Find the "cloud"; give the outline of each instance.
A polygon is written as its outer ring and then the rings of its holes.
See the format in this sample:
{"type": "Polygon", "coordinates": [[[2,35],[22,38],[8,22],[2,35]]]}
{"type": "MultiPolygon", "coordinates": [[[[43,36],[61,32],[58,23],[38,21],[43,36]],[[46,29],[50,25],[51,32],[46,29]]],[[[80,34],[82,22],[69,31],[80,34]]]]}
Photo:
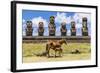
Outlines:
{"type": "MultiPolygon", "coordinates": [[[[68,35],[70,36],[71,34],[70,27],[69,27],[71,23],[72,20],[75,21],[76,25],[76,29],[78,29],[76,33],[77,35],[81,35],[81,31],[80,33],[82,26],[82,18],[85,17],[86,17],[88,21],[89,35],[91,34],[90,27],[91,27],[90,23],[91,25],[91,14],[87,13],[75,13],[72,15],[68,16],[67,13],[62,12],[64,13],[58,12],[57,13],[55,16],[56,31],[56,36],[60,36],[61,34],[60,29],[60,25],[63,21],[64,22],[67,24],[70,24],[65,26],[69,26],[68,27],[67,31],[68,29],[67,34],[68,35]]],[[[47,20],[40,16],[38,17],[36,17],[31,20],[33,24],[33,36],[37,36],[38,35],[38,31],[37,27],[38,29],[38,24],[39,22],[43,22],[44,24],[44,36],[48,36],[49,34],[48,28],[48,24],[47,20]]],[[[22,20],[23,26],[22,24],[23,31],[23,35],[26,35],[25,31],[26,27],[26,20],[24,19],[22,20]]]]}
{"type": "Polygon", "coordinates": [[[22,25],[23,30],[27,29],[25,28],[27,27],[25,23],[22,25]]]}
{"type": "MultiPolygon", "coordinates": [[[[92,27],[90,27],[91,21],[91,14],[87,13],[76,13],[72,16],[74,17],[72,17],[76,24],[76,30],[77,28],[76,35],[78,36],[82,35],[81,28],[82,30],[82,18],[85,17],[87,18],[87,27],[90,29],[92,27]]],[[[89,29],[89,33],[90,31],[89,29]]]]}
{"type": "Polygon", "coordinates": [[[91,35],[91,28],[88,28],[88,33],[90,37],[91,35]]]}
{"type": "Polygon", "coordinates": [[[22,36],[26,36],[26,31],[25,33],[26,26],[25,19],[22,19],[22,36]]]}
{"type": "Polygon", "coordinates": [[[43,22],[44,23],[44,27],[48,27],[48,23],[46,19],[44,19],[40,16],[38,17],[36,17],[32,19],[33,27],[38,27],[39,22],[43,22]]]}
{"type": "MultiPolygon", "coordinates": [[[[77,31],[76,30],[76,35],[79,35],[77,36],[81,35],[82,23],[82,18],[85,17],[87,18],[88,27],[90,28],[91,19],[91,15],[88,13],[75,13],[72,15],[68,16],[67,13],[63,13],[57,12],[55,19],[55,23],[58,24],[56,23],[61,24],[63,22],[67,23],[65,24],[71,24],[71,21],[75,21],[76,26],[75,24],[75,26],[77,31]]],[[[60,33],[59,28],[55,28],[57,29],[56,32],[58,36],[60,33]],[[59,34],[58,35],[58,33],[59,33],[59,34]]],[[[67,34],[67,35],[71,35],[71,33],[70,29],[68,29],[67,34]]],[[[67,26],[68,26],[69,25],[67,25],[67,26]]],[[[90,31],[89,30],[89,32],[90,32],[90,31]]]]}
{"type": "Polygon", "coordinates": [[[48,28],[46,26],[44,29],[44,36],[48,36],[49,34],[48,28]]]}
{"type": "Polygon", "coordinates": [[[73,17],[72,17],[75,22],[78,23],[82,24],[82,18],[85,17],[87,18],[87,22],[90,23],[91,21],[91,15],[88,13],[75,13],[73,17]]]}
{"type": "Polygon", "coordinates": [[[70,36],[71,35],[71,31],[69,30],[67,30],[67,35],[70,36]]]}
{"type": "Polygon", "coordinates": [[[60,13],[58,11],[55,19],[55,22],[58,23],[66,22],[67,21],[66,18],[66,13],[60,13]]]}
{"type": "Polygon", "coordinates": [[[39,22],[43,22],[44,24],[44,36],[48,36],[49,35],[48,30],[47,26],[48,28],[48,23],[46,19],[42,19],[44,18],[40,16],[38,17],[36,17],[32,19],[33,27],[33,36],[38,36],[38,26],[39,22]]]}
{"type": "Polygon", "coordinates": [[[26,22],[24,18],[22,21],[24,24],[26,22]]]}
{"type": "Polygon", "coordinates": [[[23,37],[24,36],[26,36],[26,33],[24,29],[22,32],[23,37]]]}
{"type": "Polygon", "coordinates": [[[60,25],[63,21],[64,22],[68,24],[70,23],[71,17],[72,16],[68,16],[67,18],[67,13],[63,13],[57,12],[57,14],[55,18],[55,23],[59,23],[60,25]]]}
{"type": "Polygon", "coordinates": [[[81,36],[82,34],[82,32],[80,28],[77,28],[76,30],[76,34],[77,36],[81,36]]]}
{"type": "Polygon", "coordinates": [[[26,30],[25,32],[27,25],[26,27],[26,22],[24,18],[22,21],[22,31],[23,29],[22,34],[24,37],[26,34],[26,30]]]}
{"type": "Polygon", "coordinates": [[[76,33],[76,36],[81,36],[83,34],[79,33],[76,33]]]}
{"type": "Polygon", "coordinates": [[[78,23],[82,24],[82,18],[85,17],[87,18],[89,24],[91,21],[91,17],[89,16],[92,16],[88,13],[74,13],[74,15],[68,16],[67,17],[67,13],[63,13],[57,12],[57,14],[55,20],[56,23],[60,23],[61,24],[63,22],[67,22],[65,23],[70,24],[72,22],[70,21],[75,21],[77,25],[77,23],[80,24],[78,23]]]}
{"type": "MultiPolygon", "coordinates": [[[[45,29],[44,34],[44,35],[48,35],[47,28],[46,30],[45,27],[48,27],[48,23],[46,19],[44,19],[41,17],[37,17],[32,19],[33,27],[33,31],[32,35],[34,36],[38,36],[38,24],[39,22],[43,22],[44,24],[44,29],[45,29]]],[[[22,22],[23,22],[22,29],[23,27],[23,36],[27,35],[26,34],[25,30],[26,28],[26,24],[24,18],[22,22]]]]}
{"type": "Polygon", "coordinates": [[[33,35],[34,36],[38,36],[38,28],[36,26],[33,30],[32,36],[33,35]]]}
{"type": "Polygon", "coordinates": [[[82,28],[82,24],[78,23],[76,23],[76,27],[75,25],[76,29],[82,28]]]}
{"type": "Polygon", "coordinates": [[[60,26],[56,28],[56,33],[55,31],[56,35],[55,33],[56,36],[60,36],[61,34],[60,28],[62,28],[60,26]]]}
{"type": "MultiPolygon", "coordinates": [[[[89,13],[76,13],[72,16],[72,20],[75,21],[76,25],[76,34],[77,36],[81,36],[82,34],[82,30],[81,32],[82,26],[82,18],[85,17],[87,18],[87,25],[88,23],[87,27],[90,28],[91,18],[90,20],[91,16],[89,13]]],[[[90,32],[90,31],[89,30],[89,32],[90,32]]]]}

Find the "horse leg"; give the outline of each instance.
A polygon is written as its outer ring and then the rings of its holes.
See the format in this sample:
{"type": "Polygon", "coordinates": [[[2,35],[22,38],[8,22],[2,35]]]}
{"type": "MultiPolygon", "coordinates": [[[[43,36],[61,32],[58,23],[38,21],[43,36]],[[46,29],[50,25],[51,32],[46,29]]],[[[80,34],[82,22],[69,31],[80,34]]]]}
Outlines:
{"type": "Polygon", "coordinates": [[[50,47],[49,48],[48,44],[46,44],[46,49],[47,57],[50,57],[49,53],[50,47]]]}
{"type": "Polygon", "coordinates": [[[47,52],[48,58],[50,57],[49,50],[50,52],[50,47],[49,47],[47,52]]]}
{"type": "Polygon", "coordinates": [[[58,57],[56,56],[57,50],[55,50],[55,51],[55,57],[58,57]]]}
{"type": "Polygon", "coordinates": [[[59,51],[59,55],[61,58],[62,54],[62,48],[60,48],[59,51]]]}
{"type": "Polygon", "coordinates": [[[49,53],[49,49],[48,52],[48,59],[50,57],[49,53]]]}
{"type": "Polygon", "coordinates": [[[63,54],[63,49],[61,47],[61,57],[63,54]]]}
{"type": "Polygon", "coordinates": [[[59,48],[59,58],[61,55],[61,50],[59,48]]]}

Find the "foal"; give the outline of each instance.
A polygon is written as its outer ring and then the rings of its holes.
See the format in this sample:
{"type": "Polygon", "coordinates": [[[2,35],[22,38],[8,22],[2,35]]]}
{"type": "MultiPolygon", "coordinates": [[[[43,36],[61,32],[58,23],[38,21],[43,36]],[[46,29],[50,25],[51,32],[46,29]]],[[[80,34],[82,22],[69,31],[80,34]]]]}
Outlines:
{"type": "Polygon", "coordinates": [[[53,49],[55,52],[55,58],[56,56],[57,51],[59,51],[59,56],[61,56],[63,49],[61,48],[62,44],[65,44],[63,43],[67,44],[66,40],[62,39],[62,40],[55,41],[51,40],[48,41],[46,45],[46,52],[48,57],[50,57],[49,53],[50,49],[53,49]]]}

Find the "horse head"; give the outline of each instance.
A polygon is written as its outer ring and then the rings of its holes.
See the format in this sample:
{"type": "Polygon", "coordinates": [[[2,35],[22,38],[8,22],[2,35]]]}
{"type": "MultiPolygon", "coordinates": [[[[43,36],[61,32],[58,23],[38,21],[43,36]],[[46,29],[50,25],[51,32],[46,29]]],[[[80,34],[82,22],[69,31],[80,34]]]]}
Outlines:
{"type": "Polygon", "coordinates": [[[67,43],[66,39],[62,39],[61,41],[63,45],[63,43],[67,45],[67,43]]]}

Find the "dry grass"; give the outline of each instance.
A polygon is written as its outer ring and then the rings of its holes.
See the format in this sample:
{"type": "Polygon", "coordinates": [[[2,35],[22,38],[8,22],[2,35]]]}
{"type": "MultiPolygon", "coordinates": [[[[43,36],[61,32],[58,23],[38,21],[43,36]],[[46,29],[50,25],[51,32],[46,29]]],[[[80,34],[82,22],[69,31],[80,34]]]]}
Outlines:
{"type": "MultiPolygon", "coordinates": [[[[62,57],[52,58],[42,57],[38,57],[35,55],[33,54],[38,54],[44,52],[45,52],[45,45],[46,47],[45,43],[37,43],[39,44],[35,43],[23,43],[23,61],[24,63],[37,62],[52,61],[58,61],[73,60],[83,60],[90,59],[91,55],[90,56],[91,52],[91,48],[90,50],[91,46],[90,43],[69,43],[66,45],[62,45],[63,51],[63,56],[62,57]],[[82,53],[78,54],[72,54],[69,52],[72,52],[74,50],[77,49],[82,53]]],[[[54,55],[54,51],[53,50],[49,51],[51,52],[50,55],[54,55]]]]}
{"type": "Polygon", "coordinates": [[[23,57],[23,62],[26,63],[39,62],[46,62],[59,61],[63,61],[76,60],[85,60],[90,59],[90,53],[86,53],[88,54],[67,54],[62,57],[53,58],[55,57],[51,58],[43,57],[29,56],[31,57],[23,57]]]}

